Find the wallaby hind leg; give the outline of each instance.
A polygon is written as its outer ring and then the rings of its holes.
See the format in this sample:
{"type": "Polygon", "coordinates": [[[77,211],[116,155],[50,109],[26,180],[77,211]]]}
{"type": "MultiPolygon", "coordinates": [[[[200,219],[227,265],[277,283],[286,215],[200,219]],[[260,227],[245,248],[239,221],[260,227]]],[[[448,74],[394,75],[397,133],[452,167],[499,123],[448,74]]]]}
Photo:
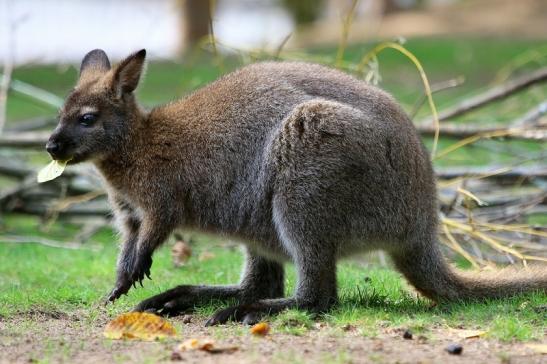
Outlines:
{"type": "Polygon", "coordinates": [[[298,212],[290,214],[288,206],[274,202],[274,218],[279,237],[286,249],[291,255],[297,270],[297,285],[294,295],[288,298],[274,299],[263,299],[252,303],[242,304],[218,311],[207,321],[206,326],[221,324],[231,320],[238,321],[250,324],[257,322],[263,315],[274,314],[289,308],[295,308],[307,310],[316,313],[326,312],[337,300],[335,246],[322,238],[311,229],[307,231],[302,229],[303,226],[309,226],[310,221],[301,220],[298,212]]]}
{"type": "MultiPolygon", "coordinates": [[[[315,99],[298,104],[285,118],[271,144],[269,151],[272,165],[277,168],[276,183],[276,193],[272,203],[272,218],[280,242],[296,266],[298,281],[294,296],[289,298],[260,300],[254,303],[236,306],[219,311],[208,321],[207,325],[223,323],[229,320],[242,321],[248,323],[255,321],[263,314],[273,314],[288,308],[300,308],[315,312],[324,312],[337,301],[336,282],[336,257],[338,250],[337,242],[341,239],[342,224],[348,219],[342,212],[341,200],[329,194],[329,186],[336,185],[339,179],[346,183],[344,175],[340,176],[341,148],[347,147],[347,135],[354,133],[353,126],[359,124],[354,120],[363,116],[361,112],[345,104],[319,99],[315,99]]],[[[351,172],[353,168],[345,168],[351,172]]]]}
{"type": "Polygon", "coordinates": [[[247,255],[245,268],[242,279],[239,285],[221,286],[203,286],[181,285],[140,302],[133,310],[154,312],[166,315],[175,315],[216,299],[224,300],[229,299],[237,299],[239,303],[247,303],[266,298],[274,298],[283,297],[284,291],[284,271],[282,265],[250,252],[247,255]]]}

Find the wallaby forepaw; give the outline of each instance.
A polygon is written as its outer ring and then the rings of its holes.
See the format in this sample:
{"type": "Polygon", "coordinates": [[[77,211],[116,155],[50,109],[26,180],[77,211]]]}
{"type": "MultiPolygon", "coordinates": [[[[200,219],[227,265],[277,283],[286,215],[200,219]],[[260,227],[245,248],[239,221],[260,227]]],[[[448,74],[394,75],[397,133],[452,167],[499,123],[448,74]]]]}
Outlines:
{"type": "Polygon", "coordinates": [[[106,303],[113,302],[122,296],[127,294],[130,289],[132,284],[134,285],[134,281],[130,278],[128,274],[123,272],[118,272],[118,275],[115,286],[109,295],[106,303]]]}
{"type": "Polygon", "coordinates": [[[137,260],[130,275],[133,286],[136,288],[137,281],[142,287],[143,285],[142,281],[147,277],[151,279],[150,273],[150,269],[152,264],[152,260],[151,255],[145,254],[147,255],[141,255],[137,260]]]}
{"type": "Polygon", "coordinates": [[[116,286],[111,292],[108,296],[107,300],[105,301],[105,305],[109,303],[109,302],[113,302],[119,298],[124,294],[128,294],[127,293],[129,289],[130,285],[128,287],[120,285],[116,285],[116,286]]]}

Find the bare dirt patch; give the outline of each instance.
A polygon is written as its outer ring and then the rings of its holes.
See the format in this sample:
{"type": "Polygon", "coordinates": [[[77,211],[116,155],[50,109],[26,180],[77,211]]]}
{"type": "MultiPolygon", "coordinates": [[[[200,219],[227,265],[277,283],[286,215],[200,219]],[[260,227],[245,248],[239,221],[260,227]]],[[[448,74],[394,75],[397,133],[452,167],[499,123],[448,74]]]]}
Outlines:
{"type": "MultiPolygon", "coordinates": [[[[372,39],[388,39],[401,36],[406,37],[435,36],[469,36],[475,35],[486,36],[536,38],[543,39],[547,34],[545,29],[547,2],[543,0],[470,0],[452,3],[440,4],[434,6],[429,6],[416,10],[397,12],[381,17],[381,6],[371,9],[363,16],[354,19],[349,37],[349,42],[360,42],[372,39]]],[[[340,38],[340,17],[334,17],[329,21],[318,22],[300,31],[289,43],[289,47],[294,47],[338,43],[340,38]]]]}
{"type": "Polygon", "coordinates": [[[339,328],[319,323],[311,330],[300,336],[288,334],[274,328],[267,337],[256,337],[249,333],[248,327],[234,324],[220,327],[208,328],[203,327],[205,319],[193,316],[190,323],[184,323],[189,318],[177,317],[169,319],[179,328],[179,338],[160,342],[116,341],[103,338],[103,329],[109,319],[105,313],[100,313],[97,317],[76,313],[55,313],[32,311],[8,318],[0,318],[0,363],[59,362],[84,363],[111,362],[172,362],[171,355],[176,345],[189,338],[208,338],[213,340],[218,347],[238,347],[236,352],[215,354],[198,351],[183,352],[178,360],[185,363],[300,363],[304,362],[317,363],[391,363],[395,362],[404,363],[545,363],[546,357],[534,352],[521,343],[502,343],[495,340],[482,338],[462,339],[452,332],[441,327],[429,329],[424,337],[414,333],[412,339],[404,339],[404,329],[382,328],[372,337],[359,327],[351,326],[339,328]],[[444,350],[451,343],[463,344],[463,354],[451,355],[444,350]]]}

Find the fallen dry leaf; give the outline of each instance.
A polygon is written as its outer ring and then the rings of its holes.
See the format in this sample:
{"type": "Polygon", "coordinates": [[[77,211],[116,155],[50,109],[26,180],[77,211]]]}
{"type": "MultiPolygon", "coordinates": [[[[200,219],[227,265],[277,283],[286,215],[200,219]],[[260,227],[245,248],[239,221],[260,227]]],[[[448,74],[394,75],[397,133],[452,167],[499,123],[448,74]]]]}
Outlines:
{"type": "Polygon", "coordinates": [[[235,346],[229,347],[215,347],[214,341],[209,339],[193,339],[189,339],[178,345],[175,350],[174,353],[187,351],[198,350],[204,351],[215,354],[216,353],[230,353],[239,349],[235,346]]]}
{"type": "Polygon", "coordinates": [[[250,331],[253,335],[264,336],[268,334],[270,330],[270,326],[268,324],[264,322],[261,322],[256,324],[251,327],[250,331]]]}
{"type": "Polygon", "coordinates": [[[179,267],[184,265],[192,255],[192,250],[189,244],[183,240],[178,240],[173,246],[171,250],[172,259],[175,267],[179,267]]]}
{"type": "Polygon", "coordinates": [[[177,346],[178,351],[199,350],[208,351],[214,347],[214,342],[211,340],[207,339],[201,340],[197,339],[193,338],[195,339],[189,339],[177,346]]]}
{"type": "Polygon", "coordinates": [[[149,341],[160,339],[176,335],[176,330],[171,324],[161,317],[150,313],[132,312],[120,315],[108,323],[104,331],[104,337],[111,339],[139,339],[149,341]]]}
{"type": "Polygon", "coordinates": [[[450,329],[450,331],[457,335],[460,338],[467,339],[474,338],[478,338],[485,335],[487,333],[486,331],[478,330],[457,329],[450,329]]]}
{"type": "Polygon", "coordinates": [[[215,258],[215,254],[211,252],[205,251],[201,253],[198,258],[199,261],[204,261],[209,260],[215,258]]]}
{"type": "Polygon", "coordinates": [[[543,354],[547,354],[547,344],[525,344],[525,346],[533,350],[538,353],[543,354]]]}

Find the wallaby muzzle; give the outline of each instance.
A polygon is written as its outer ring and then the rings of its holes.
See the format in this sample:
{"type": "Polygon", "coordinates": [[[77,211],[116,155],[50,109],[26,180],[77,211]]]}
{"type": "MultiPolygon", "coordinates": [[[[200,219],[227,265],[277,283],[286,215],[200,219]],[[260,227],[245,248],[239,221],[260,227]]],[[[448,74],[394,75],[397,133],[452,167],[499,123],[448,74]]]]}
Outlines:
{"type": "Polygon", "coordinates": [[[70,143],[67,138],[62,135],[58,130],[55,130],[50,137],[48,141],[45,146],[46,150],[54,160],[65,160],[70,159],[71,155],[70,154],[71,150],[70,146],[74,143],[70,143]]]}

